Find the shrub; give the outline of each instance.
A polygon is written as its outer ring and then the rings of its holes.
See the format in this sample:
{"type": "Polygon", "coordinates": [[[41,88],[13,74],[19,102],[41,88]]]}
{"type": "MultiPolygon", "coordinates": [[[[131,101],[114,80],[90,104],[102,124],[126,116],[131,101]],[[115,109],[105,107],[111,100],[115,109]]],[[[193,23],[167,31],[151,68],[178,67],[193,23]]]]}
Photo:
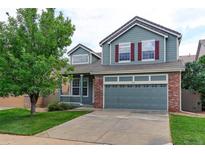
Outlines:
{"type": "Polygon", "coordinates": [[[55,102],[48,105],[48,111],[62,111],[70,109],[74,109],[76,107],[74,105],[66,103],[55,102]]]}

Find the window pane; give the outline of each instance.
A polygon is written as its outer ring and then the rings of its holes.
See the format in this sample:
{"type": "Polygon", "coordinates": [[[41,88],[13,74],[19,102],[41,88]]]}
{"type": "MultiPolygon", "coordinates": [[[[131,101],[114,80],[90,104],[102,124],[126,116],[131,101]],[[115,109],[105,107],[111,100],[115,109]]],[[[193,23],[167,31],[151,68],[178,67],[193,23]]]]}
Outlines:
{"type": "Polygon", "coordinates": [[[149,81],[149,76],[135,76],[135,81],[149,81]]]}
{"type": "Polygon", "coordinates": [[[132,76],[125,76],[123,77],[119,77],[119,81],[132,81],[133,77],[132,79],[132,76]]]}
{"type": "Polygon", "coordinates": [[[88,55],[74,55],[72,58],[72,62],[75,64],[88,63],[88,55]]]}
{"type": "Polygon", "coordinates": [[[130,60],[130,53],[120,53],[120,61],[123,61],[130,60]]]}
{"type": "Polygon", "coordinates": [[[84,80],[83,83],[83,87],[87,87],[88,85],[88,80],[84,80]]]}
{"type": "Polygon", "coordinates": [[[73,87],[79,87],[79,81],[81,80],[77,79],[73,79],[73,87]]]}
{"type": "Polygon", "coordinates": [[[155,50],[155,41],[153,40],[149,41],[143,41],[142,44],[142,51],[151,51],[155,50]]]}
{"type": "Polygon", "coordinates": [[[166,81],[166,76],[164,75],[160,75],[156,76],[151,76],[151,81],[166,81]]]}
{"type": "Polygon", "coordinates": [[[143,51],[143,59],[154,59],[154,51],[143,51]]]}
{"type": "Polygon", "coordinates": [[[105,77],[105,81],[108,82],[117,81],[117,77],[105,77]]]}
{"type": "Polygon", "coordinates": [[[83,88],[83,96],[87,96],[87,88],[83,88]]]}
{"type": "Polygon", "coordinates": [[[74,88],[72,89],[73,95],[79,95],[79,88],[74,88]]]}

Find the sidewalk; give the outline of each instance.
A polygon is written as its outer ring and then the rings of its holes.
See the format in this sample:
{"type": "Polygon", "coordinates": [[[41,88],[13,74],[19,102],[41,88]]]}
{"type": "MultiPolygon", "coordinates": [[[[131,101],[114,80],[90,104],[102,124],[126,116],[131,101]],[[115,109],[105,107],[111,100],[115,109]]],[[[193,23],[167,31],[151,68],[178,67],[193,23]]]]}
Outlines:
{"type": "Polygon", "coordinates": [[[56,139],[46,138],[31,136],[22,136],[12,135],[4,134],[0,134],[0,145],[88,145],[91,143],[83,142],[72,141],[56,139]]]}

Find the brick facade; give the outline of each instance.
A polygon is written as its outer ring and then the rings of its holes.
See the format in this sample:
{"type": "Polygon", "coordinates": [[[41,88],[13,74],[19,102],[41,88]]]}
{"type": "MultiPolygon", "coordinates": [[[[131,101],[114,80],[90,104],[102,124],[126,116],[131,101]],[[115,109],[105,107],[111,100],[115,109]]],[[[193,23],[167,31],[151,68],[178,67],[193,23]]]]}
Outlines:
{"type": "MultiPolygon", "coordinates": [[[[180,101],[181,97],[180,95],[181,89],[180,91],[181,86],[180,83],[180,79],[181,77],[180,72],[173,72],[168,74],[168,101],[169,107],[168,105],[169,112],[179,112],[180,110],[180,101]]],[[[103,108],[103,76],[98,75],[100,76],[95,76],[94,81],[94,88],[95,92],[94,101],[94,107],[97,108],[103,108]]]]}
{"type": "Polygon", "coordinates": [[[174,73],[169,73],[168,82],[168,93],[169,99],[168,97],[169,103],[169,112],[179,112],[180,110],[180,104],[181,98],[180,94],[181,90],[180,80],[181,76],[180,72],[172,72],[174,73]]]}
{"type": "Polygon", "coordinates": [[[94,107],[97,108],[103,108],[103,76],[102,76],[98,75],[100,76],[95,76],[93,80],[95,81],[93,81],[94,85],[94,92],[95,90],[94,95],[94,107]]]}

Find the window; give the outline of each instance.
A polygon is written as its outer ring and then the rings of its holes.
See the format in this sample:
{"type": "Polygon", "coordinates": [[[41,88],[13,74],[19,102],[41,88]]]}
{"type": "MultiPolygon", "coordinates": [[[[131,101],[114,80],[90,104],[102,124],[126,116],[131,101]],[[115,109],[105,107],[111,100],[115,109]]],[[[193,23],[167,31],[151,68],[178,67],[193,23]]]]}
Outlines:
{"type": "Polygon", "coordinates": [[[133,81],[133,77],[131,76],[120,76],[119,79],[119,81],[133,81]]]}
{"type": "MultiPolygon", "coordinates": [[[[72,85],[72,95],[79,96],[80,94],[80,79],[79,78],[75,78],[74,80],[73,78],[72,85]]],[[[83,79],[83,96],[88,96],[88,79],[83,79]]]]}
{"type": "Polygon", "coordinates": [[[120,43],[119,46],[119,62],[129,62],[130,60],[130,43],[120,43]]]}
{"type": "Polygon", "coordinates": [[[73,55],[72,58],[72,64],[88,64],[89,62],[89,58],[88,54],[83,54],[79,55],[73,55]]]}
{"type": "Polygon", "coordinates": [[[135,76],[135,81],[149,81],[149,76],[135,76]]]}
{"type": "Polygon", "coordinates": [[[117,77],[105,77],[105,81],[108,82],[110,82],[117,81],[117,77]]]}
{"type": "Polygon", "coordinates": [[[149,40],[147,41],[142,41],[142,60],[146,60],[144,61],[149,60],[154,60],[155,58],[155,40],[149,40]]]}
{"type": "Polygon", "coordinates": [[[166,76],[164,75],[154,75],[156,76],[151,76],[151,81],[166,81],[166,76]]]}

